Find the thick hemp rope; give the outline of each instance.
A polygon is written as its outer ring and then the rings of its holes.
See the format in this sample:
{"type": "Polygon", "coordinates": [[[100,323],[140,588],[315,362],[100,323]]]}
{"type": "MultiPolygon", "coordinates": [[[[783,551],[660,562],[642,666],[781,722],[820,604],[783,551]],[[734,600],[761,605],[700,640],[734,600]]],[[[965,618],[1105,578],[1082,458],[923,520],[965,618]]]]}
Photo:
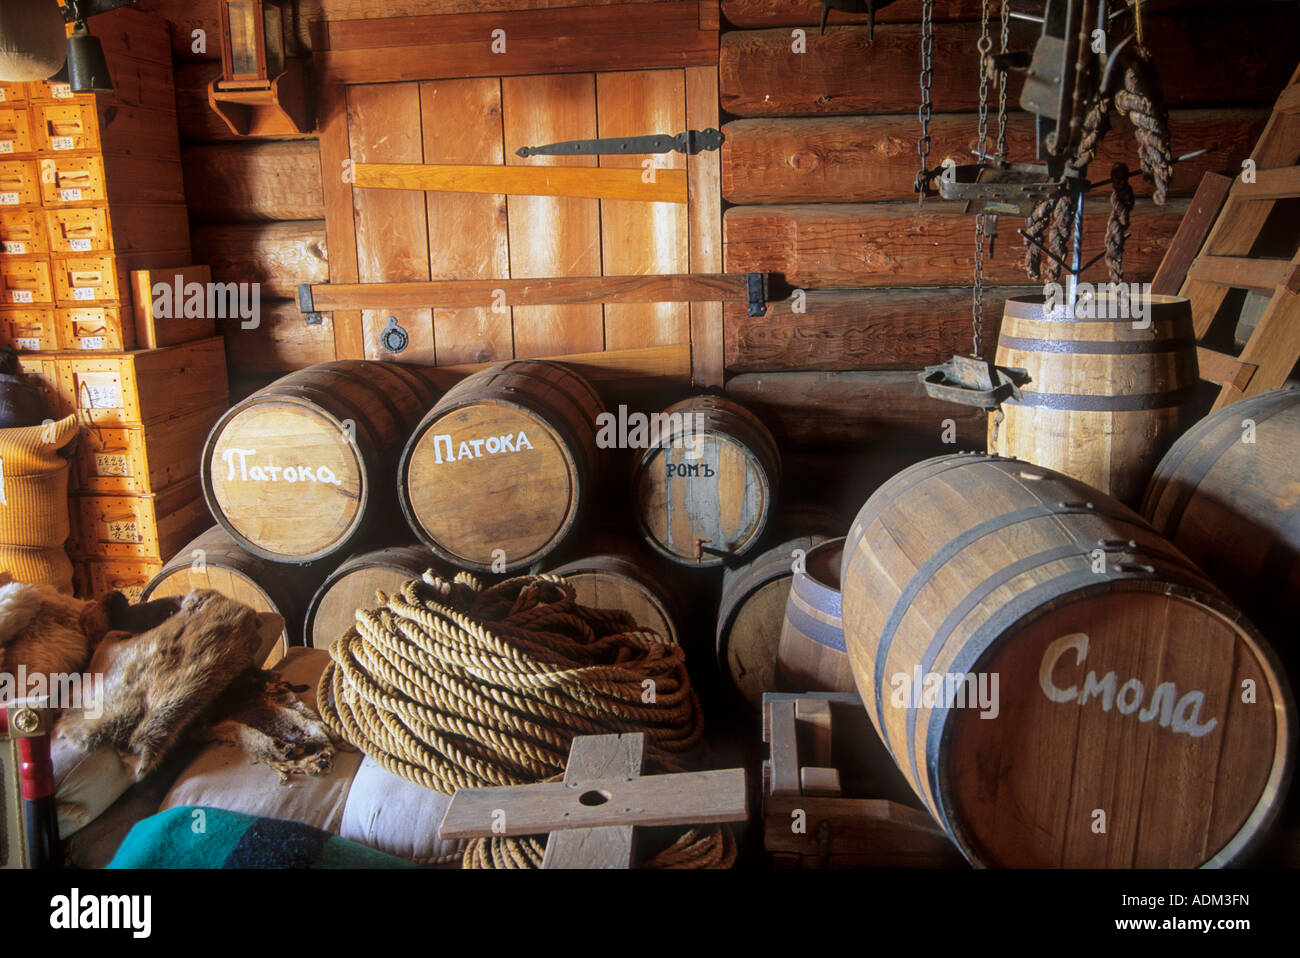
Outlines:
{"type": "MultiPolygon", "coordinates": [[[[683,650],[640,628],[626,612],[585,607],[576,603],[572,586],[556,576],[522,576],[486,588],[465,572],[450,583],[428,573],[408,582],[392,597],[379,592],[380,608],[358,611],[355,625],[330,647],[331,660],[321,677],[317,700],[322,718],[334,731],[390,772],[447,795],[460,788],[526,784],[562,777],[572,738],[585,733],[644,732],[647,772],[683,772],[703,756],[703,722],[698,700],[689,683],[683,650]]],[[[730,867],[736,855],[729,828],[709,826],[687,830],[676,842],[641,864],[646,867],[730,867]]],[[[545,838],[479,838],[468,843],[462,862],[465,867],[540,868],[545,838]]]]}

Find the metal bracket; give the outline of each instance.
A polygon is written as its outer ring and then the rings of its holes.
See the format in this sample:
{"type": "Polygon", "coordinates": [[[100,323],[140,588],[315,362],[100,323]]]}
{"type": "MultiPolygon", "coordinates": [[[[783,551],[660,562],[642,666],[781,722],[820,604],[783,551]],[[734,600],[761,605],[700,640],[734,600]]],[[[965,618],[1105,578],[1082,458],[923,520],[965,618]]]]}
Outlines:
{"type": "Polygon", "coordinates": [[[524,146],[515,152],[520,158],[541,155],[571,156],[578,155],[613,155],[658,154],[673,152],[694,155],[704,151],[717,151],[726,137],[719,129],[709,128],[704,130],[687,130],[676,135],[658,134],[619,138],[601,138],[558,142],[534,147],[524,146]]]}
{"type": "Polygon", "coordinates": [[[748,309],[747,316],[756,317],[764,316],[767,308],[768,290],[768,278],[766,273],[747,273],[746,279],[748,298],[748,309]]]}
{"type": "Polygon", "coordinates": [[[386,351],[396,354],[405,350],[409,342],[409,336],[406,330],[398,324],[396,317],[391,315],[386,318],[386,325],[380,334],[380,344],[386,351]]]}
{"type": "Polygon", "coordinates": [[[315,312],[311,284],[298,284],[298,305],[307,325],[323,325],[323,317],[320,312],[315,312]]]}

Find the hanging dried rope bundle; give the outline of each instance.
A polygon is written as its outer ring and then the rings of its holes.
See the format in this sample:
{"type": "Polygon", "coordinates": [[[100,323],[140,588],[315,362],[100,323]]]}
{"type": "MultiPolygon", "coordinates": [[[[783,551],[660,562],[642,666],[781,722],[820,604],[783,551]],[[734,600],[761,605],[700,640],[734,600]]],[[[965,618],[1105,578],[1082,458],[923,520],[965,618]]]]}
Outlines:
{"type": "MultiPolygon", "coordinates": [[[[638,627],[626,612],[589,608],[576,603],[572,586],[553,576],[522,576],[485,589],[473,576],[461,572],[451,584],[427,572],[423,580],[409,580],[395,596],[379,595],[381,608],[357,613],[357,623],[331,647],[331,660],[320,680],[318,699],[321,717],[335,731],[391,773],[448,795],[460,788],[526,784],[562,778],[571,740],[581,734],[644,732],[646,768],[651,772],[685,772],[703,756],[703,722],[698,700],[690,684],[683,650],[638,627]]],[[[727,827],[709,826],[687,830],[675,843],[643,863],[647,867],[728,867],[735,861],[735,844],[727,827]]],[[[545,838],[485,838],[469,842],[463,858],[464,867],[540,867],[545,838]]]]}
{"type": "Polygon", "coordinates": [[[1105,242],[1106,260],[1110,283],[1119,283],[1123,281],[1123,258],[1126,233],[1130,223],[1131,214],[1136,201],[1134,192],[1129,182],[1130,171],[1125,163],[1117,163],[1112,166],[1111,174],[1112,190],[1110,201],[1111,210],[1108,222],[1105,242]]]}
{"type": "Polygon", "coordinates": [[[1042,279],[1042,252],[1039,244],[1045,244],[1047,231],[1051,218],[1051,212],[1055,204],[1055,199],[1046,199],[1037,204],[1026,221],[1025,233],[1036,242],[1026,239],[1026,256],[1025,267],[1029,279],[1037,281],[1042,279]]]}
{"type": "Polygon", "coordinates": [[[1074,200],[1067,192],[1055,198],[1051,219],[1051,223],[1047,246],[1057,259],[1048,258],[1045,269],[1046,278],[1052,282],[1058,282],[1063,269],[1062,265],[1067,259],[1075,221],[1075,211],[1074,200]]]}
{"type": "Polygon", "coordinates": [[[1165,204],[1174,164],[1168,126],[1168,115],[1155,66],[1150,53],[1145,47],[1137,46],[1125,61],[1123,88],[1115,92],[1114,101],[1116,111],[1130,120],[1138,143],[1142,169],[1154,182],[1153,200],[1158,205],[1165,204]]]}

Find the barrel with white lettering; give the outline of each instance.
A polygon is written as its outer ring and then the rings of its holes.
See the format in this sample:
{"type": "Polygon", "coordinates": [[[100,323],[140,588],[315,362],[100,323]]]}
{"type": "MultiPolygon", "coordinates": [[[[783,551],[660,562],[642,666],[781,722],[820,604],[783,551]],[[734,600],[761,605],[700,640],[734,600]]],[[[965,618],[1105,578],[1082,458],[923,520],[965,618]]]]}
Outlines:
{"type": "Polygon", "coordinates": [[[1258,632],[1193,563],[1123,504],[1057,472],[1011,459],[976,454],[938,457],[910,467],[883,484],[863,505],[847,537],[842,565],[843,617],[849,658],[863,703],[903,774],[969,861],[982,867],[1189,867],[1226,865],[1243,857],[1275,817],[1289,779],[1296,732],[1293,699],[1276,657],[1258,632]]]}
{"type": "Polygon", "coordinates": [[[562,363],[528,360],[498,364],[466,378],[449,390],[419,423],[406,444],[399,467],[398,492],[403,513],[415,535],[442,558],[458,566],[485,572],[510,572],[525,569],[557,549],[573,533],[597,479],[596,419],[605,409],[599,396],[587,380],[562,363]]]}
{"type": "Polygon", "coordinates": [[[679,564],[715,567],[751,552],[759,543],[769,522],[780,481],[780,457],[772,434],[754,414],[735,402],[716,396],[704,395],[683,400],[650,417],[641,441],[630,435],[629,444],[645,450],[637,456],[633,482],[637,521],[642,538],[660,554],[679,564]]]}
{"type": "Polygon", "coordinates": [[[1131,295],[1083,296],[1074,310],[1049,308],[1043,296],[1013,297],[1006,301],[996,355],[998,366],[1023,368],[1031,378],[1019,395],[989,415],[988,451],[1036,462],[1085,482],[1136,508],[1161,456],[1190,421],[1198,380],[1196,342],[1189,300],[1173,296],[1140,296],[1140,287],[1131,295]]]}
{"type": "Polygon", "coordinates": [[[332,564],[327,561],[311,566],[287,566],[271,562],[242,549],[221,526],[213,526],[177,552],[144,587],[140,602],[185,595],[192,589],[213,589],[252,607],[255,611],[276,613],[285,620],[285,628],[265,665],[272,666],[281,659],[290,645],[298,644],[305,611],[313,592],[332,564]]]}
{"type": "Polygon", "coordinates": [[[273,561],[305,563],[339,554],[381,533],[397,511],[392,507],[395,452],[438,394],[429,373],[419,367],[369,361],[341,361],[316,365],[285,376],[231,408],[215,425],[203,450],[202,473],[204,493],[215,519],[243,549],[273,561]]]}
{"type": "Polygon", "coordinates": [[[807,553],[802,566],[796,570],[792,579],[778,646],[776,685],[783,691],[805,692],[822,691],[853,692],[855,688],[844,639],[840,577],[844,537],[818,544],[807,553]]]}

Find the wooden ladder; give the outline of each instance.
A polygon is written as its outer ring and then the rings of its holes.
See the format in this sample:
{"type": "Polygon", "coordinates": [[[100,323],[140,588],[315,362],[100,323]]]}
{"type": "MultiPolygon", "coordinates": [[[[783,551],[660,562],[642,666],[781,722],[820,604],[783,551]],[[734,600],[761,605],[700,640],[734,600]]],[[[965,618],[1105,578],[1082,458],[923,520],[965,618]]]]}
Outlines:
{"type": "MultiPolygon", "coordinates": [[[[1300,197],[1300,72],[1299,66],[1282,92],[1251,156],[1255,171],[1253,182],[1245,182],[1240,174],[1232,182],[1222,209],[1183,278],[1177,294],[1189,298],[1198,342],[1204,341],[1229,291],[1234,288],[1259,292],[1268,298],[1252,334],[1238,357],[1202,346],[1198,351],[1202,378],[1222,384],[1214,411],[1242,398],[1280,387],[1300,359],[1300,246],[1289,260],[1256,256],[1253,251],[1279,200],[1300,197]]],[[[1170,281],[1177,282],[1173,269],[1181,249],[1186,257],[1187,244],[1181,226],[1152,287],[1154,292],[1172,292],[1170,281]]],[[[1204,191],[1210,203],[1215,189],[1205,182],[1193,203],[1193,212],[1204,191]]],[[[1183,224],[1195,232],[1191,212],[1183,224]]],[[[1300,224],[1295,224],[1294,239],[1300,243],[1300,224]]],[[[1202,232],[1209,217],[1201,219],[1202,232]]]]}

